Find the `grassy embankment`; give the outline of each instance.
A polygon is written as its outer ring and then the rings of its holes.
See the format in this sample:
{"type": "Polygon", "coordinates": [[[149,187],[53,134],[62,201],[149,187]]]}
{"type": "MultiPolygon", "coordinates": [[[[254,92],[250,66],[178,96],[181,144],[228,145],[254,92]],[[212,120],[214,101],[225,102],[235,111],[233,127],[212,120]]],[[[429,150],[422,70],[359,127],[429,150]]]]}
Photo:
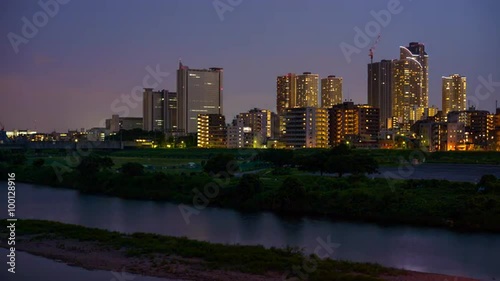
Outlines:
{"type": "Polygon", "coordinates": [[[85,193],[92,193],[134,199],[157,200],[194,204],[196,199],[194,189],[205,194],[204,187],[210,183],[217,183],[219,191],[216,197],[210,200],[209,205],[248,211],[273,211],[278,213],[298,215],[321,215],[336,219],[374,222],[382,224],[408,224],[412,225],[446,227],[456,230],[500,232],[500,180],[495,180],[489,183],[490,191],[478,192],[478,185],[471,183],[460,183],[441,180],[400,180],[372,179],[361,176],[337,178],[306,175],[305,174],[275,175],[267,170],[256,175],[217,180],[205,173],[191,173],[167,174],[160,172],[148,172],[139,176],[131,176],[113,171],[101,171],[91,180],[75,171],[65,173],[60,183],[51,166],[35,167],[31,165],[11,166],[0,165],[0,172],[4,173],[16,171],[17,180],[27,182],[75,189],[85,193]]]}

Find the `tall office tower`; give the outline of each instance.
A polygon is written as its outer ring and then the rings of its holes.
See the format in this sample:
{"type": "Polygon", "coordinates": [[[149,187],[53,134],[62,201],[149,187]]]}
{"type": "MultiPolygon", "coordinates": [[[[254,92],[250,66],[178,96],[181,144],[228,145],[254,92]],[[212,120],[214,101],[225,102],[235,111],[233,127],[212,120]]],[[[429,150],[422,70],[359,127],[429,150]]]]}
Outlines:
{"type": "Polygon", "coordinates": [[[167,91],[165,95],[165,128],[167,133],[170,134],[175,134],[179,132],[178,129],[178,106],[177,93],[173,92],[169,92],[167,91]]]}
{"type": "Polygon", "coordinates": [[[148,131],[159,131],[164,132],[165,128],[165,90],[159,91],[155,91],[151,88],[145,88],[143,95],[143,130],[148,131]]]}
{"type": "Polygon", "coordinates": [[[321,79],[321,108],[330,108],[335,105],[342,103],[342,81],[343,81],[342,77],[338,77],[331,75],[326,78],[321,79]]]}
{"type": "Polygon", "coordinates": [[[380,112],[379,108],[374,107],[367,105],[356,105],[352,102],[344,102],[329,109],[329,137],[330,145],[335,146],[346,141],[355,142],[377,140],[378,134],[380,127],[380,112]]]}
{"type": "Polygon", "coordinates": [[[380,109],[380,128],[388,128],[388,121],[392,116],[393,101],[392,94],[392,60],[381,60],[383,61],[368,64],[368,105],[380,109]]]}
{"type": "Polygon", "coordinates": [[[416,42],[411,42],[408,47],[400,47],[400,59],[393,61],[392,69],[393,79],[392,83],[393,95],[393,111],[392,115],[396,122],[395,126],[402,132],[409,132],[414,120],[411,120],[412,112],[417,107],[428,108],[428,57],[424,45],[416,42]]]}
{"type": "Polygon", "coordinates": [[[203,148],[227,148],[227,129],[224,116],[220,114],[199,114],[197,117],[197,146],[203,148]]]}
{"type": "Polygon", "coordinates": [[[198,114],[223,114],[223,68],[197,69],[191,69],[179,62],[179,68],[177,71],[177,99],[178,105],[177,109],[178,113],[178,131],[188,134],[197,132],[197,118],[198,114]]]}
{"type": "Polygon", "coordinates": [[[300,108],[287,108],[283,120],[285,129],[283,135],[283,140],[286,146],[292,148],[324,148],[328,147],[328,111],[322,108],[308,107],[304,107],[300,108]]]}
{"type": "Polygon", "coordinates": [[[448,77],[442,76],[442,109],[444,114],[447,114],[451,111],[462,111],[466,110],[466,77],[462,76],[455,74],[448,77]]]}
{"type": "Polygon", "coordinates": [[[277,112],[280,116],[284,114],[286,109],[295,107],[296,103],[296,75],[290,72],[289,74],[277,77],[277,101],[276,105],[277,109],[277,112]]]}
{"type": "Polygon", "coordinates": [[[313,74],[309,72],[305,72],[301,75],[296,75],[296,107],[318,107],[318,97],[319,91],[318,93],[319,74],[313,74]]]}

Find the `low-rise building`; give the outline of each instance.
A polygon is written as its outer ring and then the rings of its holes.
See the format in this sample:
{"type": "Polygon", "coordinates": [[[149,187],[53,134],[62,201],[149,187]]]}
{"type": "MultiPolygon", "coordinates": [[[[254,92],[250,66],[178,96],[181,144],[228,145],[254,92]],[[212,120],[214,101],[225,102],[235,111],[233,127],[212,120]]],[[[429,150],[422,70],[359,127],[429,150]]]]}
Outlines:
{"type": "Polygon", "coordinates": [[[344,103],[336,105],[329,109],[329,140],[330,146],[335,146],[341,143],[352,142],[363,142],[376,141],[378,138],[380,126],[380,109],[367,105],[356,105],[352,102],[344,102],[344,103]]]}
{"type": "Polygon", "coordinates": [[[197,146],[201,148],[227,148],[227,127],[225,121],[225,117],[220,114],[199,114],[197,118],[198,129],[197,138],[197,146]]]}
{"type": "Polygon", "coordinates": [[[283,141],[288,148],[328,148],[328,112],[326,109],[313,107],[303,107],[301,108],[290,108],[286,109],[283,121],[283,141]]]}

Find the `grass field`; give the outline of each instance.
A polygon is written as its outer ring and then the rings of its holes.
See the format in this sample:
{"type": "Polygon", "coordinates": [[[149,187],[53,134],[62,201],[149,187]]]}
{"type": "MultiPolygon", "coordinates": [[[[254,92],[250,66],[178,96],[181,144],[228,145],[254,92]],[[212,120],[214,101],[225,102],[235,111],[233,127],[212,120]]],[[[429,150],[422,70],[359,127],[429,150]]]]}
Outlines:
{"type": "MultiPolygon", "coordinates": [[[[161,170],[167,173],[196,172],[202,171],[201,166],[203,162],[220,153],[227,153],[235,155],[241,170],[246,171],[257,169],[261,167],[262,163],[248,161],[253,159],[257,154],[258,150],[242,149],[244,150],[220,149],[139,149],[137,150],[109,151],[98,151],[97,154],[110,157],[113,161],[115,170],[119,168],[124,164],[130,162],[135,162],[150,167],[154,167],[155,170],[161,170]],[[195,163],[190,167],[189,163],[195,163]]],[[[27,155],[29,165],[36,159],[44,159],[45,163],[49,165],[55,162],[67,165],[75,165],[77,162],[77,153],[68,155],[65,155],[66,152],[54,151],[44,151],[40,153],[29,152],[27,155]]]]}
{"type": "MultiPolygon", "coordinates": [[[[114,162],[114,168],[118,168],[125,163],[130,162],[135,162],[167,172],[196,172],[201,171],[202,162],[218,154],[223,153],[233,154],[237,159],[242,171],[254,170],[263,167],[262,163],[257,163],[252,161],[260,150],[254,149],[139,149],[135,150],[107,151],[97,151],[98,155],[109,156],[114,162]],[[194,167],[189,167],[188,163],[195,163],[194,167]]],[[[415,158],[421,162],[434,163],[488,164],[500,165],[500,152],[484,152],[480,151],[460,152],[437,152],[429,153],[420,151],[404,150],[370,150],[354,149],[355,153],[373,157],[382,166],[392,166],[400,164],[403,161],[410,161],[415,158]]],[[[29,163],[39,158],[44,159],[48,165],[56,161],[63,164],[72,163],[76,163],[78,154],[75,152],[68,157],[65,151],[43,151],[36,153],[32,151],[27,153],[29,163]]],[[[302,149],[293,151],[295,156],[303,156],[319,151],[315,149],[302,149]]]]}

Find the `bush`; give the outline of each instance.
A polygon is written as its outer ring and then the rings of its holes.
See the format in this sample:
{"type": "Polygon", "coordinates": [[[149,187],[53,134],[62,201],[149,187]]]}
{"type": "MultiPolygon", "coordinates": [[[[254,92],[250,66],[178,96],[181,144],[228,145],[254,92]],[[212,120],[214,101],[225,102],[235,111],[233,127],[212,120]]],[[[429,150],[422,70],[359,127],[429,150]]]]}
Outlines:
{"type": "Polygon", "coordinates": [[[129,162],[122,165],[121,170],[122,174],[123,174],[130,177],[141,176],[144,174],[144,166],[138,163],[129,162]]]}
{"type": "Polygon", "coordinates": [[[235,160],[234,155],[230,154],[226,154],[222,153],[223,154],[218,154],[207,161],[203,167],[203,170],[207,173],[211,174],[226,173],[232,176],[234,172],[238,171],[239,167],[235,160]]]}
{"type": "Polygon", "coordinates": [[[33,166],[38,168],[42,167],[45,163],[44,159],[35,159],[33,162],[33,166]]]}
{"type": "Polygon", "coordinates": [[[260,180],[259,176],[255,174],[246,174],[241,177],[241,178],[238,185],[239,192],[243,201],[245,201],[251,198],[258,193],[262,192],[262,183],[260,180]]]}

